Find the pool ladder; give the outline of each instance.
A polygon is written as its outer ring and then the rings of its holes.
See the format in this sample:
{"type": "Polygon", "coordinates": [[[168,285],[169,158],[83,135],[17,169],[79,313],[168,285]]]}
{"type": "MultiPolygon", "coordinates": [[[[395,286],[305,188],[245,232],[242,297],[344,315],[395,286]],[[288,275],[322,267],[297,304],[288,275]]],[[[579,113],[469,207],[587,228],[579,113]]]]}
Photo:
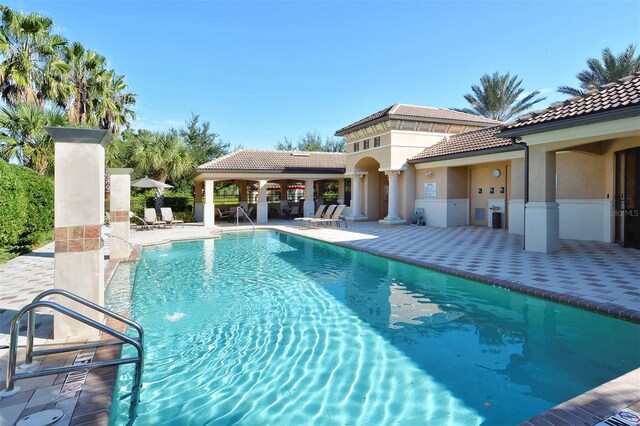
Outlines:
{"type": "Polygon", "coordinates": [[[79,370],[83,370],[127,364],[135,364],[135,367],[130,396],[129,417],[131,423],[135,419],[141,385],[144,357],[144,333],[142,327],[137,323],[92,302],[65,290],[53,289],[42,292],[30,303],[17,312],[11,321],[9,355],[6,377],[6,387],[4,391],[0,391],[0,399],[16,395],[21,389],[14,384],[18,380],[67,373],[79,370]],[[36,308],[50,308],[100,331],[114,337],[119,340],[102,341],[67,347],[34,350],[35,318],[35,312],[36,308]],[[39,364],[33,361],[33,357],[110,346],[128,344],[136,348],[136,356],[55,368],[47,368],[36,371],[21,373],[16,373],[18,340],[21,319],[27,313],[27,335],[25,363],[18,368],[25,370],[35,367],[39,364]],[[137,332],[138,338],[129,336],[53,301],[46,301],[41,299],[51,295],[61,296],[74,301],[134,328],[137,332]]]}
{"type": "Polygon", "coordinates": [[[252,226],[253,231],[255,232],[255,225],[253,221],[251,220],[249,216],[242,207],[243,206],[240,206],[236,207],[236,226],[239,226],[239,223],[240,213],[247,219],[252,226]]]}

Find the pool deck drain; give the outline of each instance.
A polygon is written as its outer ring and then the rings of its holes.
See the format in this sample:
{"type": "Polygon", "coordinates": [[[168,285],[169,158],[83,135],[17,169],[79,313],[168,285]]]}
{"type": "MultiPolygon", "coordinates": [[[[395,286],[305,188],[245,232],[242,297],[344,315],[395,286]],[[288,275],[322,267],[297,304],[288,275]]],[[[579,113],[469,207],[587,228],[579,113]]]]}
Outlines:
{"type": "MultiPolygon", "coordinates": [[[[501,231],[475,227],[444,228],[402,227],[387,227],[370,222],[349,224],[349,229],[310,229],[297,227],[290,222],[280,221],[258,229],[272,229],[296,234],[473,279],[510,288],[529,294],[640,323],[640,290],[637,284],[640,280],[640,252],[611,244],[583,241],[562,241],[561,252],[549,255],[521,251],[521,237],[501,231]]],[[[0,399],[0,424],[12,424],[27,415],[49,408],[62,408],[66,414],[58,425],[107,424],[118,367],[91,370],[81,391],[62,397],[59,393],[66,374],[23,381],[23,392],[16,397],[0,399]]],[[[575,425],[596,424],[625,408],[640,412],[640,369],[636,369],[526,421],[521,425],[575,425]]],[[[3,286],[0,296],[0,345],[6,344],[8,324],[14,312],[26,304],[37,294],[53,286],[53,246],[49,245],[35,252],[0,265],[0,273],[12,287],[3,286]]],[[[152,245],[174,240],[187,240],[213,237],[212,232],[200,226],[188,226],[184,228],[135,232],[131,240],[138,245],[152,245]]],[[[66,344],[50,340],[51,318],[38,325],[36,344],[66,344]]],[[[119,348],[98,348],[95,354],[97,361],[119,357],[119,348]]],[[[45,359],[45,363],[56,362],[61,365],[72,363],[77,353],[45,359]]],[[[109,282],[119,262],[108,261],[105,268],[105,283],[109,282]]],[[[0,349],[0,375],[5,376],[7,349],[0,349]]],[[[223,226],[224,233],[238,228],[223,226]]],[[[137,250],[129,261],[136,261],[137,250]]],[[[249,226],[238,230],[252,230],[249,226]]]]}

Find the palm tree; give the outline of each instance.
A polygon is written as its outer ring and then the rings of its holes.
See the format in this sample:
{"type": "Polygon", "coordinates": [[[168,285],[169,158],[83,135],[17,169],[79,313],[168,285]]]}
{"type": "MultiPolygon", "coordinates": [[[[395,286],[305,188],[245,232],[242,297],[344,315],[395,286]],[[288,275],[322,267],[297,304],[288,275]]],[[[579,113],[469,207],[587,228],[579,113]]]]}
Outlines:
{"type": "Polygon", "coordinates": [[[16,105],[20,103],[27,103],[43,106],[46,99],[57,98],[65,93],[64,80],[62,76],[68,71],[69,67],[60,57],[60,48],[66,44],[66,39],[59,35],[50,33],[54,23],[51,19],[35,13],[27,15],[21,12],[16,12],[5,6],[0,6],[1,17],[0,24],[0,92],[3,99],[10,105],[16,105]]]}
{"type": "Polygon", "coordinates": [[[138,175],[147,175],[156,180],[164,183],[168,179],[175,181],[193,170],[195,162],[187,145],[175,131],[153,133],[142,130],[135,134],[124,134],[127,139],[131,136],[129,155],[138,175]]]}
{"type": "Polygon", "coordinates": [[[562,86],[558,88],[558,92],[573,96],[579,96],[584,94],[588,91],[599,88],[606,84],[614,82],[619,79],[640,71],[640,55],[635,56],[636,44],[631,44],[616,57],[608,47],[602,50],[602,63],[599,59],[591,58],[587,60],[587,70],[582,71],[575,76],[581,84],[579,89],[566,86],[562,86]]]}
{"type": "Polygon", "coordinates": [[[73,87],[70,99],[67,103],[67,107],[70,120],[81,125],[88,124],[91,120],[91,105],[92,97],[95,96],[95,87],[102,72],[104,72],[104,66],[106,61],[104,57],[91,50],[86,49],[80,43],[74,42],[70,46],[66,46],[63,50],[63,55],[64,59],[70,67],[68,75],[69,84],[73,87]]]}
{"type": "Polygon", "coordinates": [[[136,102],[135,94],[127,91],[128,87],[122,75],[118,75],[112,70],[104,72],[101,76],[100,91],[96,95],[93,106],[94,110],[95,118],[99,127],[110,131],[115,134],[119,134],[123,127],[129,128],[132,120],[135,120],[136,115],[132,107],[136,102]]]}
{"type": "Polygon", "coordinates": [[[502,75],[495,71],[493,75],[486,74],[481,77],[480,86],[472,85],[472,94],[463,95],[472,108],[456,109],[455,110],[467,113],[481,116],[504,122],[521,114],[529,109],[534,105],[546,99],[539,97],[540,91],[534,91],[525,95],[524,88],[521,88],[522,80],[518,80],[517,74],[512,77],[509,73],[502,75]]]}
{"type": "Polygon", "coordinates": [[[0,109],[0,126],[3,130],[0,136],[0,158],[8,161],[14,158],[23,165],[43,174],[52,172],[54,157],[54,151],[53,142],[44,129],[45,126],[65,126],[69,124],[65,113],[59,109],[46,110],[38,106],[24,103],[16,106],[7,106],[0,109]]]}

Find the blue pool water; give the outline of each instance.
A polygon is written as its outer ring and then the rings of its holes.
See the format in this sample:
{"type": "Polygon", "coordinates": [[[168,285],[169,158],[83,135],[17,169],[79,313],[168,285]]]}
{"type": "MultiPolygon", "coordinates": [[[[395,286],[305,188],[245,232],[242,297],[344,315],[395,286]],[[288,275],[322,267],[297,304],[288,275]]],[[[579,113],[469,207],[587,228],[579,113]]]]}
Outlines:
{"type": "MultiPolygon", "coordinates": [[[[375,424],[436,425],[515,424],[617,376],[640,366],[640,326],[486,285],[398,262],[283,233],[257,232],[253,234],[225,234],[222,239],[170,244],[145,249],[136,271],[130,306],[132,318],[141,323],[146,333],[144,382],[136,425],[228,425],[299,424],[371,425],[375,424]]],[[[114,399],[111,424],[126,424],[131,369],[122,366],[114,399]]],[[[121,303],[117,287],[114,283],[107,298],[112,305],[121,303]]]]}

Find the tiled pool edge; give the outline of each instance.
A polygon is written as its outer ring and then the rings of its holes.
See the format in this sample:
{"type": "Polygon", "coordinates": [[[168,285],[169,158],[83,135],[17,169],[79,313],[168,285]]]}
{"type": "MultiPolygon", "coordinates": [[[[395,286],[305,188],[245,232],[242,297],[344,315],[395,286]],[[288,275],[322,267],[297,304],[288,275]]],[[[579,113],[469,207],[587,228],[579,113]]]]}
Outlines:
{"type": "Polygon", "coordinates": [[[573,425],[592,425],[598,423],[623,409],[631,407],[637,411],[637,406],[640,402],[640,368],[634,370],[588,391],[576,397],[562,403],[530,419],[519,424],[519,426],[550,425],[568,424],[573,425]]]}
{"type": "MultiPolygon", "coordinates": [[[[640,399],[640,367],[624,375],[610,381],[521,423],[522,426],[567,424],[574,425],[596,424],[623,409],[638,403],[640,399]],[[624,399],[627,394],[636,395],[629,399],[624,399]],[[602,395],[607,390],[610,394],[602,395]]],[[[405,257],[365,248],[338,241],[333,241],[301,233],[283,226],[259,226],[255,230],[271,230],[308,238],[318,241],[399,261],[487,284],[494,285],[563,304],[633,322],[640,323],[640,312],[624,308],[614,304],[589,301],[577,297],[540,289],[523,284],[488,276],[475,274],[405,257]]],[[[72,416],[70,425],[106,425],[109,419],[118,367],[110,367],[90,372],[72,416]]],[[[132,256],[126,262],[139,260],[141,248],[176,242],[182,242],[208,239],[205,237],[168,239],[139,245],[132,251],[132,256]]],[[[96,351],[96,359],[103,360],[119,358],[121,349],[119,345],[117,348],[110,348],[99,355],[101,348],[96,351]]],[[[105,268],[105,289],[110,282],[120,261],[110,260],[105,268]]],[[[230,229],[221,231],[224,233],[247,232],[249,229],[230,229]]],[[[106,323],[112,327],[116,324],[106,323]]]]}

